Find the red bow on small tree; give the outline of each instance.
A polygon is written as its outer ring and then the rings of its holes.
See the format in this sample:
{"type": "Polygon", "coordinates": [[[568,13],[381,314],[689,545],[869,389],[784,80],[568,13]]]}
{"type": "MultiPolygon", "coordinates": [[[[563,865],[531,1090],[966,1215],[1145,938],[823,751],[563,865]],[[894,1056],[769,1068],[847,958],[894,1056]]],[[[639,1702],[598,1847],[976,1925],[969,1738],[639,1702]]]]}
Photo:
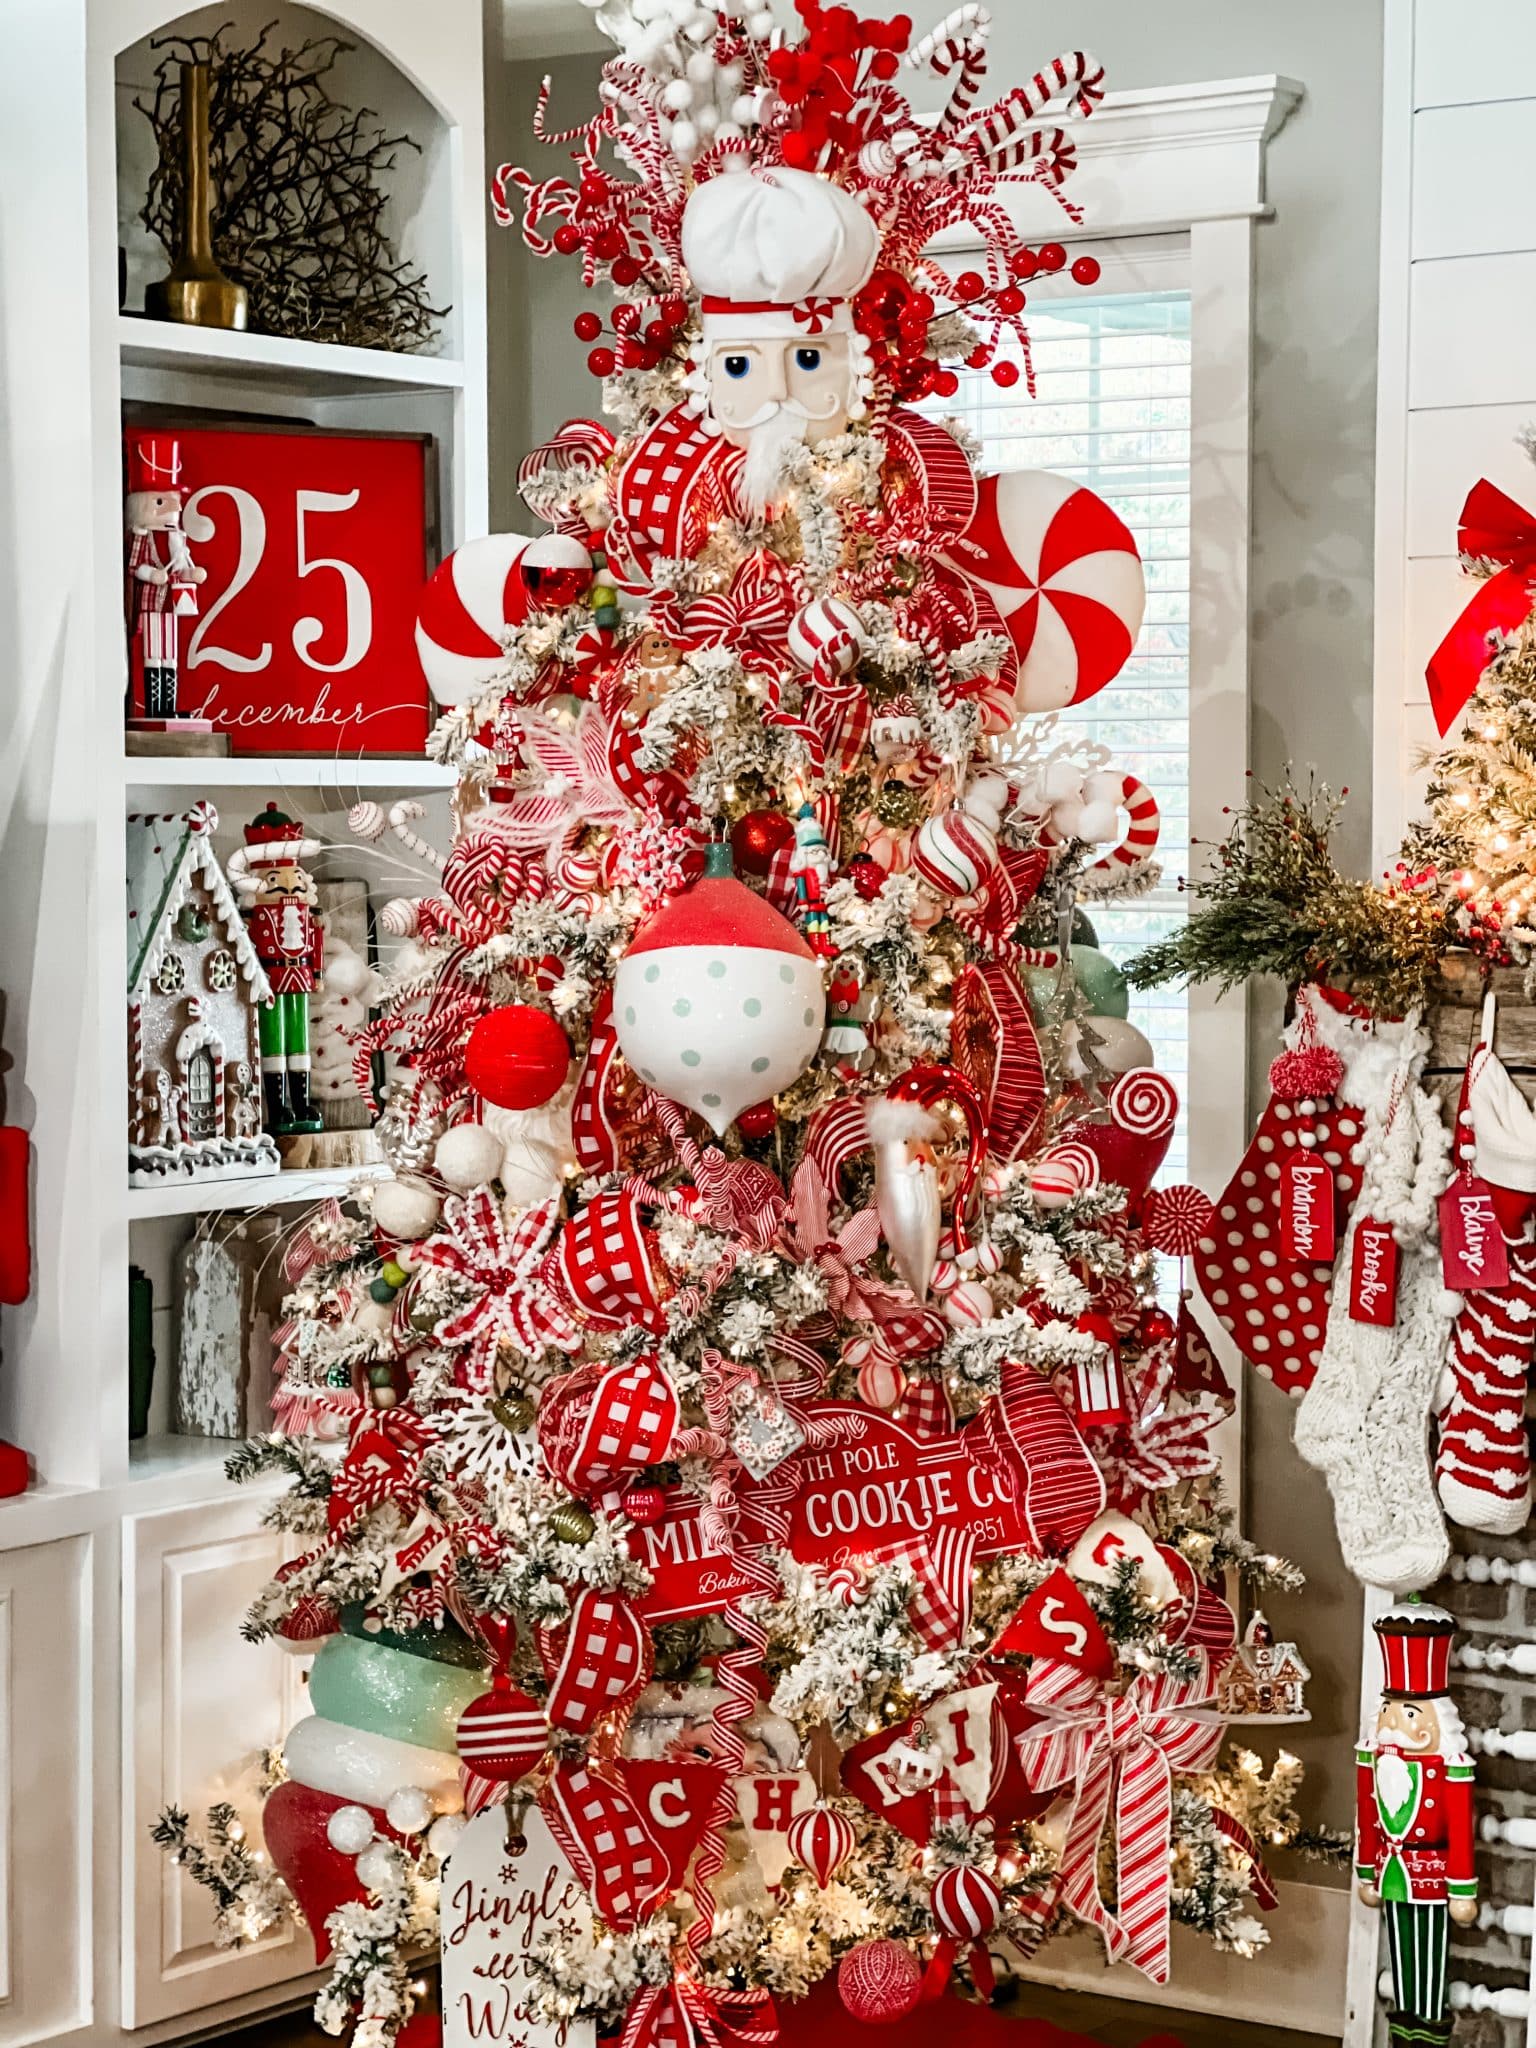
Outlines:
{"type": "Polygon", "coordinates": [[[1497,570],[1480,585],[1430,659],[1425,673],[1438,731],[1443,736],[1475,690],[1490,659],[1490,634],[1513,634],[1532,611],[1531,585],[1536,576],[1536,518],[1485,478],[1474,485],[1465,502],[1458,530],[1458,549],[1464,560],[1494,563],[1497,570]]]}

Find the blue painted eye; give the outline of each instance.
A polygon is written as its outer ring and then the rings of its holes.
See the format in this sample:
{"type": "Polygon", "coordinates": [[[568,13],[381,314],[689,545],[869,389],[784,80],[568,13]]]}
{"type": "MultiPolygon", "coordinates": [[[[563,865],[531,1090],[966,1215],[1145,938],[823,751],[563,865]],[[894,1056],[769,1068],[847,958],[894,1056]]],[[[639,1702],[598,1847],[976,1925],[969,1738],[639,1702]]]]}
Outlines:
{"type": "Polygon", "coordinates": [[[820,349],[812,347],[802,347],[796,351],[796,364],[801,370],[810,372],[820,367],[822,356],[820,349]]]}
{"type": "Polygon", "coordinates": [[[734,379],[744,378],[750,370],[750,358],[743,354],[731,354],[723,358],[723,365],[726,375],[734,379]]]}

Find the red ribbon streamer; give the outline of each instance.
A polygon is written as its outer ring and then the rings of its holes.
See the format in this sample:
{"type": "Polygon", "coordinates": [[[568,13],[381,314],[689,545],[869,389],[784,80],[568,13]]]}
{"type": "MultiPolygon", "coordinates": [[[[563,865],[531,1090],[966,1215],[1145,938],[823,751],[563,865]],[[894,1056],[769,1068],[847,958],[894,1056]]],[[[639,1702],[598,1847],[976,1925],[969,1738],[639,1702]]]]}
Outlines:
{"type": "Polygon", "coordinates": [[[1498,572],[1482,582],[1430,659],[1425,675],[1438,730],[1443,736],[1475,690],[1489,662],[1489,635],[1514,633],[1531,614],[1531,580],[1536,577],[1536,518],[1486,479],[1480,479],[1467,496],[1458,530],[1458,547],[1462,556],[1499,563],[1498,572]]]}

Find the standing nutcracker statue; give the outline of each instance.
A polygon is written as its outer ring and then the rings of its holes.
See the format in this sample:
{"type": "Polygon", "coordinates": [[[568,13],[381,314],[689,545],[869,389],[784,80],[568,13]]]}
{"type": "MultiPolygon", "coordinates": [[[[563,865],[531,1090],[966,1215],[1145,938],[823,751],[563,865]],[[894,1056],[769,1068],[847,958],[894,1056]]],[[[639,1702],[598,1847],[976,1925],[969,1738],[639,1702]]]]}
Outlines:
{"type": "Polygon", "coordinates": [[[193,561],[182,525],[181,455],[179,442],[165,434],[146,433],[129,438],[127,449],[128,490],[125,502],[125,522],[129,538],[127,566],[130,630],[140,672],[134,698],[142,713],[132,721],[135,725],[157,727],[174,721],[208,729],[205,721],[178,720],[179,620],[198,613],[197,589],[208,573],[193,561]]]}
{"type": "Polygon", "coordinates": [[[324,934],[314,910],[317,894],[313,878],[300,863],[320,852],[320,842],[304,836],[303,826],[270,804],[244,831],[245,848],[236,852],[229,865],[230,879],[253,906],[246,913],[251,940],[274,994],[259,1016],[260,1049],[268,1128],[276,1137],[320,1132],[324,1125],[310,1103],[309,999],[317,987],[323,964],[324,934]]]}
{"type": "Polygon", "coordinates": [[[1447,1975],[1449,1921],[1471,1926],[1477,1915],[1474,1866],[1473,1775],[1459,1715],[1446,1690],[1455,1620],[1447,1611],[1413,1598],[1389,1610],[1375,1623],[1385,1676],[1373,1736],[1357,1752],[1358,1826],[1356,1873],[1361,1898],[1386,1915],[1394,1996],[1388,2031],[1391,2044],[1446,2044],[1452,2038],[1447,1975]]]}

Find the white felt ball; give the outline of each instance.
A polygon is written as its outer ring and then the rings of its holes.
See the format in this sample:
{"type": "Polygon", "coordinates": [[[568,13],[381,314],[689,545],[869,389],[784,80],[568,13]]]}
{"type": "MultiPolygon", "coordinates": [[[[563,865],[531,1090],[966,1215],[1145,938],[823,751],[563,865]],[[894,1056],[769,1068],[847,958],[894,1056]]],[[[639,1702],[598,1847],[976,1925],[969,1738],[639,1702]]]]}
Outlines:
{"type": "Polygon", "coordinates": [[[361,996],[371,981],[373,971],[365,958],[350,946],[332,946],[325,963],[324,976],[327,989],[332,995],[353,998],[361,996]]]}
{"type": "Polygon", "coordinates": [[[468,1824],[463,1814],[441,1814],[432,1822],[427,1835],[427,1845],[432,1855],[442,1861],[450,1855],[468,1824]]]}
{"type": "Polygon", "coordinates": [[[943,1311],[946,1319],[956,1329],[976,1327],[991,1320],[994,1313],[994,1304],[990,1292],[982,1281],[964,1278],[944,1298],[943,1311]]]}
{"type": "Polygon", "coordinates": [[[418,1239],[429,1234],[438,1222],[441,1212],[441,1204],[436,1194],[419,1180],[382,1180],[374,1186],[372,1210],[374,1222],[387,1236],[408,1240],[418,1239]]]}
{"type": "Polygon", "coordinates": [[[698,152],[699,136],[696,126],[690,121],[679,121],[674,124],[670,138],[670,143],[673,153],[680,159],[686,161],[698,152]]]}
{"type": "Polygon", "coordinates": [[[743,129],[735,120],[722,120],[715,130],[715,138],[717,142],[736,141],[742,139],[743,129]]]}
{"type": "Polygon", "coordinates": [[[1083,801],[1091,804],[1108,803],[1112,805],[1118,805],[1122,797],[1124,777],[1120,771],[1112,769],[1100,769],[1092,772],[1084,778],[1082,786],[1083,801]]]}
{"type": "Polygon", "coordinates": [[[718,109],[709,103],[699,107],[696,118],[698,127],[702,135],[713,135],[718,127],[720,118],[718,109]]]}
{"type": "Polygon", "coordinates": [[[435,1809],[429,1794],[418,1786],[401,1786],[389,1796],[385,1810],[389,1825],[402,1835],[419,1834],[430,1826],[434,1817],[435,1809]]]}
{"type": "Polygon", "coordinates": [[[394,1878],[397,1868],[397,1856],[391,1846],[379,1841],[358,1855],[355,1868],[359,1881],[367,1890],[376,1894],[385,1890],[394,1878]]]}
{"type": "Polygon", "coordinates": [[[700,7],[693,10],[684,24],[685,33],[693,42],[701,44],[713,38],[719,28],[715,12],[709,8],[700,7]]]}
{"type": "Polygon", "coordinates": [[[755,95],[750,93],[738,96],[731,106],[731,117],[734,122],[744,128],[753,124],[757,117],[757,100],[755,95]]]}
{"type": "Polygon", "coordinates": [[[495,1178],[500,1169],[502,1157],[502,1141],[482,1124],[464,1123],[452,1127],[438,1138],[432,1159],[436,1170],[446,1184],[460,1193],[484,1185],[495,1178]]]}
{"type": "Polygon", "coordinates": [[[340,1807],[330,1817],[327,1823],[327,1837],[331,1846],[340,1853],[357,1856],[366,1850],[374,1840],[375,1828],[372,1816],[364,1806],[352,1804],[340,1807]]]}
{"type": "Polygon", "coordinates": [[[398,950],[389,964],[396,974],[404,978],[413,978],[434,969],[434,960],[432,952],[412,938],[407,940],[398,950]]]}
{"type": "Polygon", "coordinates": [[[735,96],[740,90],[743,77],[743,66],[738,62],[730,62],[716,67],[716,95],[722,102],[735,96]]]}
{"type": "Polygon", "coordinates": [[[685,112],[695,104],[695,87],[687,77],[673,80],[664,89],[662,97],[664,106],[674,112],[685,112]]]}
{"type": "Polygon", "coordinates": [[[1049,805],[1080,797],[1083,779],[1081,767],[1070,759],[1061,759],[1048,764],[1041,781],[1041,792],[1049,805]]]}
{"type": "Polygon", "coordinates": [[[1100,802],[1087,802],[1080,807],[1075,835],[1092,844],[1104,844],[1117,837],[1119,828],[1119,814],[1116,804],[1100,802]]]}
{"type": "Polygon", "coordinates": [[[774,25],[774,17],[770,9],[764,9],[751,14],[747,20],[748,33],[755,39],[763,39],[771,35],[774,25]]]}
{"type": "Polygon", "coordinates": [[[347,1327],[361,1334],[386,1336],[392,1327],[394,1313],[392,1304],[377,1302],[367,1295],[355,1305],[347,1319],[347,1327]]]}
{"type": "Polygon", "coordinates": [[[697,85],[713,84],[716,71],[715,60],[711,50],[695,50],[688,58],[685,67],[687,77],[697,85]]]}

